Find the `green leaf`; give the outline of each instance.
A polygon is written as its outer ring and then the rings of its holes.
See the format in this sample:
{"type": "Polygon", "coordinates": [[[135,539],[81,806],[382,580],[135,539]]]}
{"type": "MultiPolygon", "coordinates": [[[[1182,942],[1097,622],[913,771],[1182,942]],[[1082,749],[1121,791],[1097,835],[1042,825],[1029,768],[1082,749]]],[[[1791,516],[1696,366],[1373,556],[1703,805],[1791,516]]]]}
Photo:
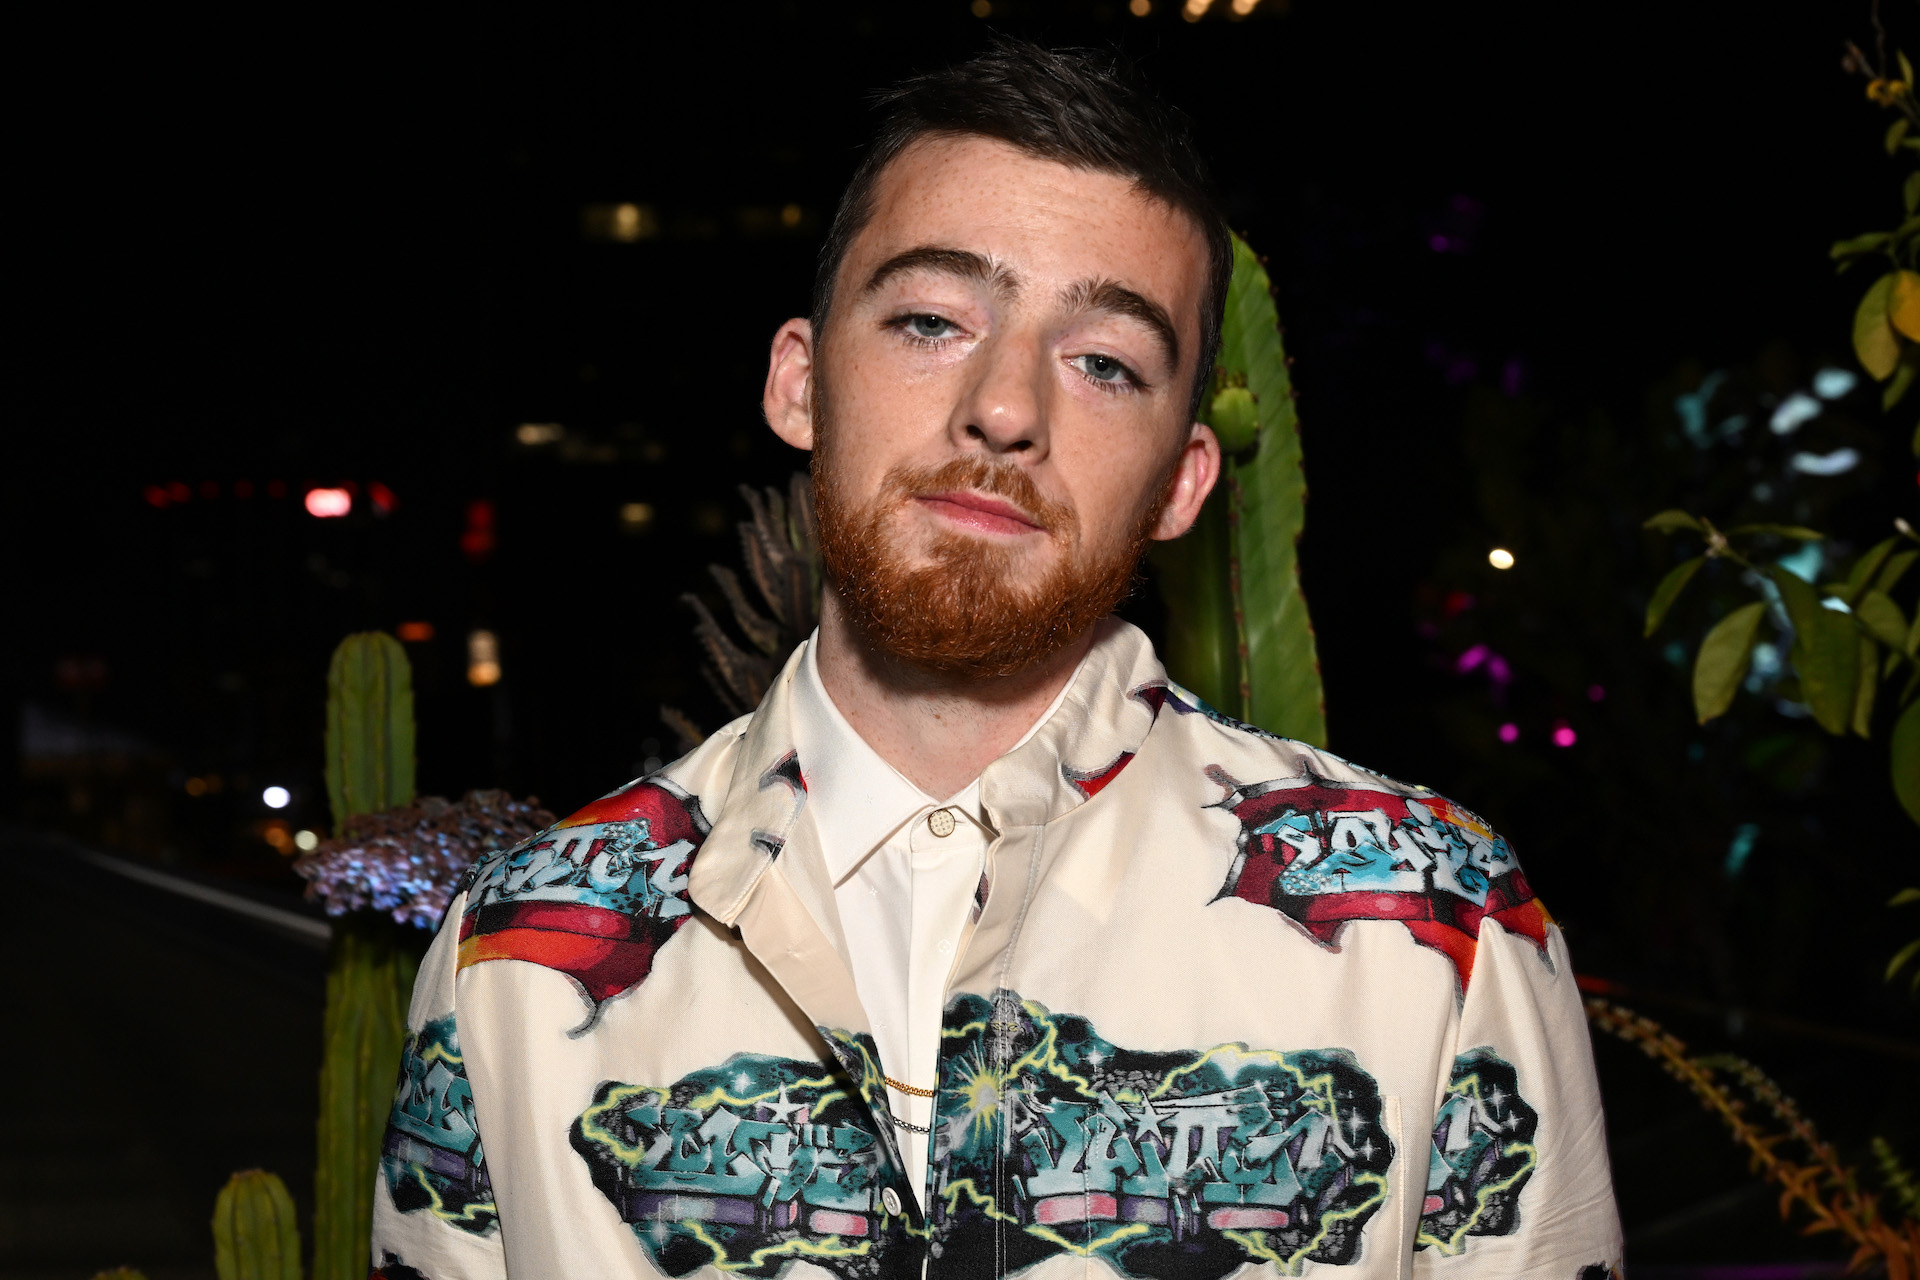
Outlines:
{"type": "Polygon", "coordinates": [[[1887,232],[1871,232],[1834,243],[1829,250],[1832,259],[1848,259],[1875,251],[1892,238],[1892,234],[1887,232]]]}
{"type": "Polygon", "coordinates": [[[1236,237],[1234,267],[1225,308],[1219,365],[1230,382],[1243,378],[1259,410],[1259,429],[1252,459],[1231,462],[1228,477],[1238,488],[1239,505],[1236,538],[1246,658],[1247,720],[1276,734],[1322,746],[1327,741],[1324,697],[1313,629],[1299,579],[1297,545],[1303,527],[1306,489],[1294,396],[1268,274],[1251,248],[1236,237]]]}
{"type": "Polygon", "coordinates": [[[1888,903],[1888,907],[1897,907],[1920,901],[1920,887],[1907,887],[1899,891],[1888,903]]]}
{"type": "Polygon", "coordinates": [[[1910,91],[1914,81],[1914,74],[1912,66],[1903,51],[1896,50],[1896,56],[1902,73],[1901,78],[1910,91]]]}
{"type": "Polygon", "coordinates": [[[1915,939],[1904,946],[1889,962],[1885,976],[1885,981],[1891,981],[1916,955],[1920,955],[1920,939],[1915,939]]]}
{"type": "Polygon", "coordinates": [[[1909,122],[1905,117],[1896,120],[1889,128],[1884,139],[1884,146],[1888,155],[1894,155],[1898,150],[1902,141],[1908,132],[1909,122]]]}
{"type": "Polygon", "coordinates": [[[1854,615],[1872,638],[1898,652],[1904,651],[1908,626],[1900,608],[1886,593],[1877,589],[1867,590],[1854,606],[1854,615]]]}
{"type": "Polygon", "coordinates": [[[1747,672],[1753,640],[1766,607],[1764,602],[1754,602],[1736,609],[1720,620],[1706,635],[1696,659],[1693,676],[1693,694],[1698,719],[1702,724],[1725,713],[1747,672]]]}
{"type": "Polygon", "coordinates": [[[1790,657],[1800,677],[1805,698],[1817,723],[1831,735],[1845,734],[1852,716],[1858,672],[1858,633],[1848,614],[1824,608],[1814,587],[1777,564],[1766,571],[1777,586],[1797,636],[1790,657]]]}
{"type": "Polygon", "coordinates": [[[1890,557],[1873,583],[1873,589],[1889,594],[1919,556],[1920,552],[1904,551],[1890,557]]]}
{"type": "Polygon", "coordinates": [[[1849,573],[1847,582],[1841,590],[1832,592],[1851,605],[1855,598],[1878,570],[1897,545],[1898,538],[1889,538],[1871,548],[1860,556],[1849,573]]]}
{"type": "Polygon", "coordinates": [[[1642,527],[1669,533],[1681,529],[1688,529],[1703,532],[1700,522],[1688,513],[1679,509],[1668,509],[1644,520],[1642,527]]]}
{"type": "Polygon", "coordinates": [[[1854,700],[1850,726],[1855,735],[1863,739],[1871,737],[1871,723],[1879,681],[1875,677],[1879,651],[1873,640],[1865,636],[1859,636],[1856,643],[1858,676],[1854,688],[1854,700]]]}
{"type": "Polygon", "coordinates": [[[1802,526],[1771,523],[1760,523],[1734,527],[1725,531],[1729,534],[1749,535],[1758,534],[1766,534],[1803,541],[1823,541],[1828,535],[1802,526]]]}
{"type": "Polygon", "coordinates": [[[1890,741],[1890,763],[1893,785],[1897,798],[1907,813],[1916,823],[1920,823],[1920,700],[1907,706],[1896,722],[1890,741]]]}
{"type": "Polygon", "coordinates": [[[1912,359],[1902,358],[1895,370],[1893,378],[1883,392],[1882,399],[1883,411],[1890,411],[1904,396],[1909,389],[1915,377],[1916,368],[1912,359]]]}
{"type": "Polygon", "coordinates": [[[1884,381],[1893,375],[1899,362],[1900,350],[1899,341],[1890,324],[1889,313],[1893,288],[1898,274],[1889,271],[1873,284],[1863,297],[1856,311],[1853,328],[1853,340],[1856,353],[1863,367],[1878,381],[1884,381]]]}
{"type": "MultiPolygon", "coordinates": [[[[1909,658],[1920,657],[1920,606],[1917,607],[1906,636],[1903,648],[1909,658]]],[[[1916,673],[1919,678],[1920,673],[1916,673]]]]}
{"type": "Polygon", "coordinates": [[[1643,635],[1649,638],[1657,630],[1668,611],[1681,592],[1704,563],[1704,557],[1696,556],[1679,564],[1667,573],[1656,587],[1648,604],[1643,635]]]}
{"type": "Polygon", "coordinates": [[[1920,207],[1920,170],[1908,176],[1904,184],[1903,193],[1906,212],[1912,214],[1916,211],[1916,207],[1920,207]]]}

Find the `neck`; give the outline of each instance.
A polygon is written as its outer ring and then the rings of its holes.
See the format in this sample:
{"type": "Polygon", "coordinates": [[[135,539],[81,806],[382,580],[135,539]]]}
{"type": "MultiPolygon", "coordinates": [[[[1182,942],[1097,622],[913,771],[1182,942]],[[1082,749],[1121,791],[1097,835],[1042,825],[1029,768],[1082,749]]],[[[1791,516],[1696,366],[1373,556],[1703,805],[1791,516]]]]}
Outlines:
{"type": "Polygon", "coordinates": [[[816,662],[824,688],[847,721],[878,754],[927,795],[943,800],[964,789],[1029,731],[1069,681],[1092,642],[1092,629],[1033,667],[1010,676],[988,679],[931,672],[899,662],[871,646],[848,622],[830,588],[823,595],[816,662]]]}

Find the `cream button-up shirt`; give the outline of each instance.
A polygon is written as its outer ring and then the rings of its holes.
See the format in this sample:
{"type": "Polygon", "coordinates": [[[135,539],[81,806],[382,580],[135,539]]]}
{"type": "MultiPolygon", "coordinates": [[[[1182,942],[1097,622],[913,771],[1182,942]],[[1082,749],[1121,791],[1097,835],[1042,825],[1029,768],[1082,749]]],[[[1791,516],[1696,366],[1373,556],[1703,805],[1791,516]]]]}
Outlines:
{"type": "Polygon", "coordinates": [[[817,635],[808,642],[793,679],[796,747],[806,764],[807,812],[811,814],[833,885],[851,971],[888,1078],[892,1116],[913,1126],[896,1132],[912,1186],[923,1200],[933,1099],[896,1088],[895,1081],[931,1093],[935,1082],[946,987],[995,831],[981,806],[978,780],[943,802],[926,795],[875,752],[844,718],[821,683],[816,662],[817,635]]]}

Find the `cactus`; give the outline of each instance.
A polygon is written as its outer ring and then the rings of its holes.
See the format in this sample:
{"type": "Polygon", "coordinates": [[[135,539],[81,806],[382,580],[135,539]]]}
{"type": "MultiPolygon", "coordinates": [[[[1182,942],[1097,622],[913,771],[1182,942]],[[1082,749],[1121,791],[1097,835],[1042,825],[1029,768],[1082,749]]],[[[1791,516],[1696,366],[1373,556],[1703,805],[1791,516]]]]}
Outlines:
{"type": "MultiPolygon", "coordinates": [[[[283,1181],[276,1175],[259,1170],[236,1172],[218,1195],[212,1222],[218,1280],[301,1280],[300,1243],[293,1205],[283,1181]]],[[[124,1271],[116,1274],[124,1277],[138,1274],[124,1271]]]]}
{"type": "Polygon", "coordinates": [[[1267,272],[1251,249],[1237,237],[1214,386],[1202,416],[1217,432],[1224,456],[1222,476],[1193,530],[1184,538],[1157,546],[1151,563],[1169,615],[1163,652],[1170,674],[1223,712],[1276,733],[1320,746],[1326,743],[1324,700],[1312,627],[1299,580],[1296,547],[1303,524],[1306,493],[1292,386],[1267,272]]]}
{"type": "Polygon", "coordinates": [[[335,650],[329,671],[324,774],[337,836],[344,834],[347,817],[405,806],[413,800],[415,780],[415,737],[410,667],[399,641],[379,631],[349,635],[335,650]]]}
{"type": "MultiPolygon", "coordinates": [[[[316,1180],[314,1280],[362,1280],[369,1267],[372,1203],[384,1128],[405,1032],[404,1017],[417,961],[391,922],[364,911],[341,919],[335,929],[327,986],[316,1180]]],[[[413,800],[415,739],[409,666],[399,643],[381,632],[348,636],[335,652],[329,673],[326,742],[326,774],[336,833],[345,834],[348,818],[405,806],[413,800]]]]}

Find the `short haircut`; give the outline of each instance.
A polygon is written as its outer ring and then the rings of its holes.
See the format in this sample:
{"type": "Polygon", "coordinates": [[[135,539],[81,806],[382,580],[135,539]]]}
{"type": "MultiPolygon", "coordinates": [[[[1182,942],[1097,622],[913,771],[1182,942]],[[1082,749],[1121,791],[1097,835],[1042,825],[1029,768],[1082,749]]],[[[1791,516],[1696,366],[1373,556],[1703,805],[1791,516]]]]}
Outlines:
{"type": "Polygon", "coordinates": [[[1193,144],[1184,116],[1159,98],[1123,56],[1086,50],[1049,50],[1025,41],[1000,36],[986,52],[955,66],[911,77],[875,96],[882,120],[836,211],[818,261],[811,318],[816,335],[824,336],[840,266],[854,240],[874,214],[874,193],[882,172],[911,145],[922,138],[978,136],[1003,141],[1030,155],[1076,168],[1129,177],[1140,191],[1187,215],[1205,236],[1209,276],[1200,314],[1200,346],[1189,416],[1197,417],[1211,380],[1233,260],[1230,229],[1213,196],[1206,169],[1193,144]]]}

